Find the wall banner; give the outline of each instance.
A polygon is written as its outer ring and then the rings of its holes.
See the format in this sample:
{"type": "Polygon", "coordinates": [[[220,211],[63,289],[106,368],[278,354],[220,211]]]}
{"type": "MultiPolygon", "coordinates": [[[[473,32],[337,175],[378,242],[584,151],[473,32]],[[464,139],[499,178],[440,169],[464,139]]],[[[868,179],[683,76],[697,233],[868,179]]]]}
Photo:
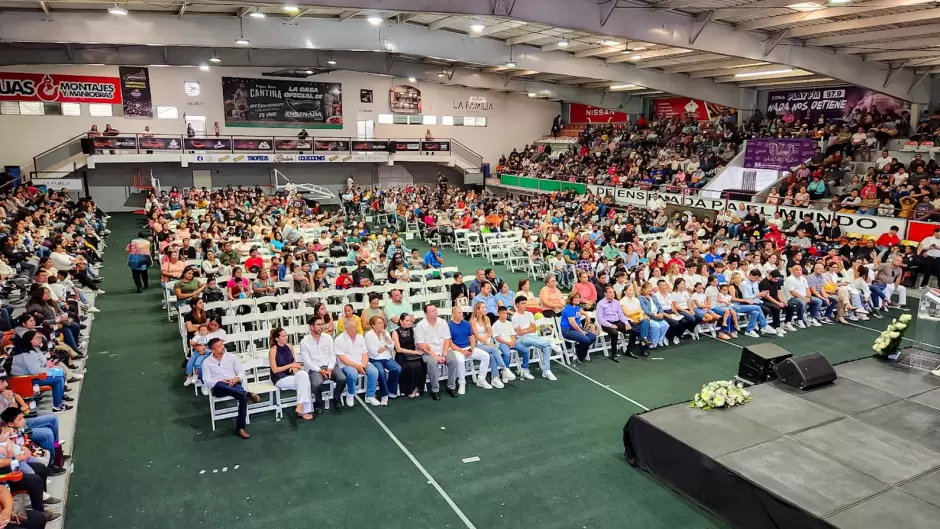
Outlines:
{"type": "Polygon", "coordinates": [[[141,137],[139,140],[139,145],[141,150],[180,150],[182,146],[178,138],[165,138],[141,137]]]}
{"type": "Polygon", "coordinates": [[[593,193],[601,196],[608,195],[613,196],[615,204],[622,205],[632,205],[645,206],[649,197],[649,192],[637,189],[617,188],[593,185],[588,185],[587,188],[593,193]]]}
{"type": "Polygon", "coordinates": [[[412,114],[421,114],[422,110],[421,91],[417,88],[407,85],[399,85],[390,87],[389,96],[389,105],[391,113],[412,114]]]}
{"type": "Polygon", "coordinates": [[[275,149],[278,151],[307,151],[312,150],[312,141],[308,139],[307,140],[293,139],[279,139],[275,141],[275,149]]]}
{"type": "Polygon", "coordinates": [[[30,184],[38,187],[43,185],[47,189],[55,191],[60,191],[61,189],[65,189],[69,191],[84,191],[83,180],[78,178],[64,179],[55,179],[35,178],[30,181],[30,184]]]}
{"type": "Polygon", "coordinates": [[[910,111],[910,103],[870,90],[855,86],[848,86],[821,90],[799,90],[771,91],[768,95],[768,114],[776,114],[788,122],[801,121],[805,119],[815,120],[821,115],[828,119],[843,119],[860,118],[863,114],[875,112],[883,116],[888,115],[899,116],[903,110],[910,111]]]}
{"type": "Polygon", "coordinates": [[[442,152],[450,152],[450,142],[442,141],[425,141],[421,143],[421,151],[442,152]]]}
{"type": "Polygon", "coordinates": [[[720,210],[725,208],[725,200],[721,199],[716,199],[694,195],[689,195],[659,192],[659,196],[668,204],[672,204],[678,206],[699,208],[713,210],[720,210]]]}
{"type": "Polygon", "coordinates": [[[652,101],[652,115],[654,119],[673,117],[685,118],[690,116],[698,121],[708,121],[716,119],[725,112],[735,115],[735,109],[712,103],[703,100],[684,97],[672,97],[656,99],[652,101]]]}
{"type": "Polygon", "coordinates": [[[788,171],[811,158],[818,144],[817,140],[809,139],[799,139],[767,138],[765,139],[754,139],[747,141],[745,148],[744,168],[750,168],[784,170],[788,171]]]}
{"type": "Polygon", "coordinates": [[[227,138],[185,138],[183,141],[184,149],[187,150],[214,151],[226,151],[230,152],[232,149],[232,140],[227,138]]]}
{"type": "Polygon", "coordinates": [[[16,72],[0,72],[0,101],[114,104],[120,104],[122,100],[120,81],[117,77],[110,77],[75,75],[23,73],[16,72]]]}
{"type": "Polygon", "coordinates": [[[272,151],[273,140],[270,138],[237,138],[234,140],[233,149],[236,151],[272,151]]]}
{"type": "Polygon", "coordinates": [[[576,103],[570,104],[569,123],[626,123],[629,119],[627,113],[576,103]]]}
{"type": "Polygon", "coordinates": [[[124,116],[134,118],[154,118],[151,87],[148,67],[125,67],[121,66],[119,70],[124,116]]]}
{"type": "Polygon", "coordinates": [[[324,83],[279,79],[262,79],[222,77],[222,84],[225,118],[225,125],[236,127],[282,127],[328,129],[343,129],[342,107],[342,85],[338,83],[324,83]]]}
{"type": "Polygon", "coordinates": [[[350,151],[350,141],[346,140],[321,140],[317,139],[314,143],[314,151],[319,152],[346,152],[350,151]]]}
{"type": "Polygon", "coordinates": [[[385,152],[389,151],[389,141],[381,141],[369,140],[367,141],[354,141],[351,146],[353,151],[376,152],[385,152]]]}
{"type": "Polygon", "coordinates": [[[419,152],[421,149],[421,142],[394,142],[391,146],[390,152],[419,152]]]}
{"type": "Polygon", "coordinates": [[[137,139],[135,136],[104,136],[100,137],[91,138],[95,150],[135,150],[138,148],[137,139]]]}
{"type": "Polygon", "coordinates": [[[388,163],[388,154],[308,154],[276,153],[274,154],[187,154],[182,157],[182,162],[195,163],[232,163],[237,164],[270,163],[274,164],[285,163],[388,163]]]}

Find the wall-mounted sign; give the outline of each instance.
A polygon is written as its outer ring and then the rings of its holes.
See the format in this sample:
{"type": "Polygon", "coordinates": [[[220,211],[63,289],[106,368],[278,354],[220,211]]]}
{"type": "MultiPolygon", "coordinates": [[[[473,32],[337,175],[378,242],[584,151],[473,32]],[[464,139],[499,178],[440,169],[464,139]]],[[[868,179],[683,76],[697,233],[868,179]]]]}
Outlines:
{"type": "Polygon", "coordinates": [[[421,143],[421,149],[424,151],[433,151],[450,152],[450,143],[445,141],[425,141],[421,143]]]}
{"type": "Polygon", "coordinates": [[[125,117],[142,118],[153,118],[152,93],[149,78],[149,70],[145,67],[120,67],[119,72],[123,99],[122,103],[125,117]]]}
{"type": "Polygon", "coordinates": [[[343,125],[342,108],[342,88],[340,83],[319,83],[293,80],[238,78],[222,77],[225,126],[246,127],[261,127],[326,128],[341,129],[343,125]]]}
{"type": "Polygon", "coordinates": [[[790,170],[812,157],[819,142],[811,139],[777,138],[756,138],[746,142],[745,151],[744,167],[761,169],[790,170]]]}
{"type": "Polygon", "coordinates": [[[279,153],[273,154],[245,155],[241,154],[188,154],[183,156],[181,161],[188,163],[228,163],[240,164],[263,163],[387,163],[389,158],[387,154],[348,154],[344,153],[334,154],[289,154],[279,153]]]}
{"type": "Polygon", "coordinates": [[[90,138],[94,149],[99,150],[136,150],[138,147],[137,138],[133,136],[106,136],[100,137],[90,138]]]}
{"type": "Polygon", "coordinates": [[[360,89],[360,102],[363,103],[369,103],[369,104],[373,103],[373,90],[369,89],[360,89]]]}
{"type": "Polygon", "coordinates": [[[33,178],[30,183],[37,187],[43,186],[47,189],[57,191],[64,189],[71,191],[84,191],[83,179],[53,179],[33,178]]]}
{"type": "Polygon", "coordinates": [[[71,103],[118,104],[122,102],[120,81],[117,77],[22,73],[16,72],[0,72],[0,101],[50,102],[71,103]]]}
{"type": "Polygon", "coordinates": [[[185,150],[218,151],[232,151],[232,140],[227,138],[185,138],[183,141],[185,150]]]}
{"type": "Polygon", "coordinates": [[[628,115],[623,112],[600,108],[582,104],[572,103],[570,106],[570,123],[624,123],[628,121],[628,115]]]}
{"type": "Polygon", "coordinates": [[[866,113],[876,113],[882,116],[900,116],[901,112],[910,109],[910,103],[857,86],[849,86],[820,90],[803,90],[773,91],[768,93],[768,113],[784,117],[791,122],[806,119],[816,119],[821,115],[828,119],[834,119],[854,117],[859,118],[866,113]]]}
{"type": "Polygon", "coordinates": [[[165,138],[141,137],[139,140],[140,150],[181,150],[181,142],[176,138],[165,138]]]}
{"type": "Polygon", "coordinates": [[[315,140],[314,145],[314,151],[335,152],[348,152],[350,149],[350,142],[346,140],[315,140]]]}
{"type": "Polygon", "coordinates": [[[422,114],[421,91],[414,87],[406,85],[398,85],[391,87],[389,94],[389,99],[390,111],[394,113],[411,114],[422,114]]]}
{"type": "Polygon", "coordinates": [[[470,96],[467,101],[454,101],[453,107],[455,110],[466,111],[479,111],[477,112],[493,111],[494,107],[492,103],[487,100],[486,97],[478,96],[470,96]]]}
{"type": "Polygon", "coordinates": [[[279,139],[275,141],[275,148],[279,151],[305,151],[312,150],[312,140],[288,139],[279,139]]]}
{"type": "Polygon", "coordinates": [[[268,138],[236,138],[233,147],[235,151],[269,151],[273,150],[272,143],[272,139],[268,138]]]}
{"type": "Polygon", "coordinates": [[[389,150],[389,142],[385,141],[380,141],[371,140],[367,141],[353,141],[351,147],[353,151],[364,151],[383,152],[389,150]]]}
{"type": "Polygon", "coordinates": [[[652,117],[656,119],[668,117],[691,117],[699,121],[707,121],[716,119],[723,113],[735,114],[735,109],[697,99],[685,97],[674,97],[670,98],[661,98],[653,100],[652,105],[652,117]]]}

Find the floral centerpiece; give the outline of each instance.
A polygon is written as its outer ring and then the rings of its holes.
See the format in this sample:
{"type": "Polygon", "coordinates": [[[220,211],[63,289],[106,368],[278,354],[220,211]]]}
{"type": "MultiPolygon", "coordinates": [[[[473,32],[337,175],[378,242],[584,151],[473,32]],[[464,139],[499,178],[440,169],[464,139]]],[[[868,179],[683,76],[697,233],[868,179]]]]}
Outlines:
{"type": "Polygon", "coordinates": [[[909,323],[913,317],[909,314],[903,314],[898,318],[891,321],[886,330],[882,332],[873,344],[873,350],[881,356],[891,359],[896,359],[904,334],[909,327],[909,323]]]}
{"type": "Polygon", "coordinates": [[[750,401],[752,398],[748,391],[744,389],[743,385],[734,381],[715,381],[704,385],[701,391],[695,394],[690,407],[708,410],[718,408],[732,407],[742,405],[750,401]]]}

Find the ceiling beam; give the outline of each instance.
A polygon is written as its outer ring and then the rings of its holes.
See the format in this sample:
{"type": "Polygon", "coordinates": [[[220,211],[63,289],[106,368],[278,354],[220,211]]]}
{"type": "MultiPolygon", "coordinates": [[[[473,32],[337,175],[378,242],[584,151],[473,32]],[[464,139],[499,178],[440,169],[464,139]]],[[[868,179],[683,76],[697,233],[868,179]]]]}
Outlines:
{"type": "Polygon", "coordinates": [[[190,4],[189,0],[183,0],[181,3],[180,7],[177,14],[179,18],[182,18],[190,4]]]}
{"type": "Polygon", "coordinates": [[[738,82],[762,79],[783,79],[793,77],[815,76],[815,73],[796,69],[791,72],[785,73],[768,75],[767,77],[758,77],[758,79],[751,77],[738,77],[735,75],[731,75],[723,77],[719,77],[712,79],[716,83],[721,83],[738,82]]]}
{"type": "Polygon", "coordinates": [[[763,18],[744,22],[736,25],[736,29],[743,31],[749,31],[772,27],[791,25],[795,23],[826,19],[834,17],[858,14],[871,11],[883,10],[894,7],[910,6],[930,3],[934,0],[892,0],[888,3],[884,0],[874,0],[867,2],[860,2],[851,6],[827,8],[805,12],[797,12],[793,14],[763,18]]]}
{"type": "Polygon", "coordinates": [[[714,10],[712,17],[715,21],[740,15],[742,11],[741,7],[749,10],[759,8],[764,9],[783,8],[798,2],[794,0],[761,0],[749,3],[738,8],[726,8],[714,10]]]}
{"type": "Polygon", "coordinates": [[[759,66],[734,68],[718,67],[711,69],[692,72],[688,74],[689,78],[704,78],[719,77],[741,73],[745,73],[774,70],[779,68],[772,65],[761,65],[759,66]]]}
{"type": "Polygon", "coordinates": [[[677,73],[685,73],[705,70],[719,68],[733,68],[740,67],[757,66],[769,64],[768,62],[755,61],[751,59],[733,59],[721,61],[712,61],[705,63],[701,63],[685,65],[673,67],[663,68],[663,72],[672,74],[677,73]]]}
{"type": "Polygon", "coordinates": [[[713,18],[714,10],[706,12],[704,16],[697,16],[692,23],[693,25],[691,35],[690,33],[689,46],[693,45],[707,25],[713,18]]]}
{"type": "Polygon", "coordinates": [[[795,28],[790,29],[790,38],[799,38],[828,33],[869,28],[893,24],[906,24],[906,23],[940,19],[940,8],[931,8],[917,11],[849,20],[795,28]]]}
{"type": "Polygon", "coordinates": [[[575,52],[574,55],[577,58],[586,58],[604,54],[620,52],[626,49],[626,45],[622,44],[617,46],[604,46],[592,48],[575,52]]]}
{"type": "MultiPolygon", "coordinates": [[[[694,50],[679,48],[668,48],[664,49],[639,52],[635,52],[628,54],[622,54],[606,59],[607,64],[631,61],[641,61],[651,58],[664,57],[676,55],[681,55],[694,52],[694,50]],[[632,59],[637,55],[642,56],[642,59],[632,59]]],[[[648,67],[642,62],[637,62],[633,65],[639,68],[643,68],[648,67]]]]}
{"type": "Polygon", "coordinates": [[[738,83],[738,86],[752,88],[764,86],[775,86],[798,85],[805,86],[836,85],[840,84],[844,85],[843,81],[824,77],[822,78],[804,79],[762,80],[743,82],[738,83]]]}
{"type": "Polygon", "coordinates": [[[50,9],[47,5],[43,0],[39,0],[38,3],[43,11],[47,16],[51,15],[50,9]]]}
{"type": "Polygon", "coordinates": [[[936,49],[934,50],[897,51],[890,52],[878,53],[863,56],[866,61],[884,61],[904,59],[940,56],[940,49],[936,49]]]}
{"type": "Polygon", "coordinates": [[[345,21],[359,14],[361,12],[358,10],[346,10],[338,15],[336,18],[339,21],[345,21]]]}
{"type": "Polygon", "coordinates": [[[472,31],[468,32],[471,39],[483,37],[496,33],[525,26],[527,23],[520,21],[509,21],[511,22],[500,23],[486,26],[481,32],[472,31]]]}
{"type": "Polygon", "coordinates": [[[292,21],[303,16],[307,14],[310,10],[309,8],[305,9],[302,9],[293,15],[289,17],[288,21],[292,21]]]}
{"type": "Polygon", "coordinates": [[[249,14],[251,12],[256,10],[256,8],[248,7],[242,7],[237,11],[236,15],[238,18],[242,18],[249,14]]]}
{"type": "Polygon", "coordinates": [[[925,38],[902,40],[887,42],[873,43],[865,45],[854,46],[842,48],[838,51],[850,54],[862,54],[867,52],[871,52],[885,50],[894,50],[919,49],[932,46],[940,46],[940,37],[934,37],[930,38],[925,38]]]}
{"type": "Polygon", "coordinates": [[[531,33],[527,34],[514,37],[510,38],[506,40],[506,45],[516,45],[531,42],[548,38],[554,38],[551,36],[538,33],[531,33]]]}
{"type": "Polygon", "coordinates": [[[430,31],[436,31],[447,27],[451,24],[458,22],[462,18],[457,16],[448,16],[431,23],[427,26],[430,31]]]}
{"type": "Polygon", "coordinates": [[[710,62],[726,59],[728,57],[717,54],[710,54],[709,53],[685,57],[685,56],[672,57],[662,60],[643,63],[643,66],[647,68],[664,68],[674,66],[679,66],[685,64],[690,64],[710,62]]]}
{"type": "Polygon", "coordinates": [[[832,46],[847,45],[859,43],[869,43],[900,38],[905,38],[924,35],[940,34],[940,24],[929,24],[922,26],[906,27],[895,29],[881,30],[857,33],[812,39],[806,41],[806,46],[832,46]]]}

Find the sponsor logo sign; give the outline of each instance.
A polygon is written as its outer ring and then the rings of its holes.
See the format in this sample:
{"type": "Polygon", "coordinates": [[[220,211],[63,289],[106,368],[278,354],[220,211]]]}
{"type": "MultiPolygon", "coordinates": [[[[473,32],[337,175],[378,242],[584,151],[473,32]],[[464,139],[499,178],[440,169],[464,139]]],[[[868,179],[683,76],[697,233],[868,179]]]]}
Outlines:
{"type": "Polygon", "coordinates": [[[70,191],[82,191],[84,188],[82,179],[52,179],[34,178],[30,183],[37,186],[44,186],[48,189],[57,191],[64,188],[70,191]]]}
{"type": "Polygon", "coordinates": [[[246,161],[253,162],[266,162],[270,160],[270,157],[266,155],[250,155],[246,157],[246,161]]]}
{"type": "Polygon", "coordinates": [[[421,143],[421,151],[437,151],[446,152],[450,151],[450,143],[443,141],[426,141],[421,143]]]}
{"type": "Polygon", "coordinates": [[[326,161],[326,156],[322,155],[301,155],[297,157],[297,161],[304,162],[321,162],[326,161]]]}
{"type": "Polygon", "coordinates": [[[73,103],[122,104],[120,79],[116,77],[51,74],[42,74],[11,72],[0,72],[0,101],[50,102],[73,103]]]}
{"type": "Polygon", "coordinates": [[[139,140],[139,146],[141,150],[181,150],[181,144],[179,140],[174,138],[164,138],[142,137],[139,140]]]}
{"type": "Polygon", "coordinates": [[[421,150],[421,144],[416,142],[412,143],[406,142],[395,142],[392,146],[392,152],[417,152],[421,150]]]}
{"type": "Polygon", "coordinates": [[[273,158],[274,163],[291,163],[296,161],[296,157],[294,155],[276,154],[273,158]]]}
{"type": "Polygon", "coordinates": [[[623,123],[628,121],[628,115],[623,112],[600,108],[582,104],[572,103],[570,106],[570,123],[623,123]]]}
{"type": "Polygon", "coordinates": [[[185,150],[210,151],[228,151],[232,150],[232,140],[225,138],[185,138],[183,142],[185,150]]]}
{"type": "Polygon", "coordinates": [[[137,150],[137,137],[129,136],[124,137],[120,136],[107,136],[105,137],[98,137],[92,138],[93,147],[97,150],[103,150],[107,149],[112,150],[137,150]]]}

